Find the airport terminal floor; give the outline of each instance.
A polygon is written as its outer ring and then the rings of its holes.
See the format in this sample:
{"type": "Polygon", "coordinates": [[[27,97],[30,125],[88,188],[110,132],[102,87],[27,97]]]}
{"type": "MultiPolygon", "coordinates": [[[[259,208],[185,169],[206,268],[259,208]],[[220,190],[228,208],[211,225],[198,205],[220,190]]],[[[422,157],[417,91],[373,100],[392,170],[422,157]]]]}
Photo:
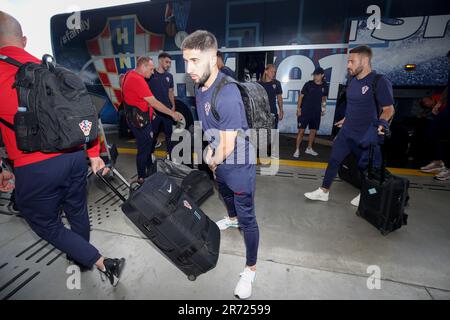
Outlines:
{"type": "MultiPolygon", "coordinates": [[[[356,208],[349,203],[359,191],[337,178],[328,202],[311,202],[302,195],[318,187],[324,175],[324,166],[331,148],[325,144],[317,147],[319,159],[303,154],[298,161],[290,157],[292,146],[289,138],[282,139],[280,169],[275,176],[261,176],[261,168],[257,168],[256,191],[256,213],[260,230],[260,243],[257,278],[254,284],[252,299],[410,299],[429,300],[450,299],[450,247],[449,183],[434,181],[433,176],[406,169],[391,171],[410,180],[410,200],[406,212],[409,216],[407,225],[385,236],[366,221],[356,215],[356,208]],[[372,281],[375,274],[379,274],[381,282],[372,281]]],[[[89,209],[92,243],[101,248],[105,255],[121,256],[128,260],[117,288],[101,280],[98,270],[82,272],[79,284],[71,280],[72,270],[64,254],[34,234],[24,220],[7,210],[7,194],[3,194],[0,203],[0,299],[178,299],[183,300],[234,299],[232,292],[244,263],[245,247],[238,229],[222,230],[219,261],[214,269],[191,281],[157,250],[122,213],[120,200],[93,176],[89,178],[89,209]]],[[[116,168],[128,180],[135,178],[135,152],[130,141],[118,139],[114,132],[107,136],[118,145],[119,153],[116,168]]],[[[227,213],[217,191],[200,207],[214,221],[220,220],[227,213]]],[[[115,177],[112,181],[124,195],[129,194],[126,186],[115,177]]],[[[163,149],[158,149],[156,156],[164,157],[163,149]]]]}

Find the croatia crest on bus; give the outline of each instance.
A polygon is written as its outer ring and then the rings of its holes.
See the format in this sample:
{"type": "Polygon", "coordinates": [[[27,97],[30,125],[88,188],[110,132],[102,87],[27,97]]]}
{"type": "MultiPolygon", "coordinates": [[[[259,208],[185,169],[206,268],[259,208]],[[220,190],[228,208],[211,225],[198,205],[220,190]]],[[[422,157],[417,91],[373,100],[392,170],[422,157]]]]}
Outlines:
{"type": "Polygon", "coordinates": [[[122,95],[119,80],[120,75],[126,73],[127,71],[135,68],[137,59],[141,56],[154,54],[164,48],[164,35],[151,32],[143,28],[135,15],[124,16],[109,18],[102,32],[96,37],[87,41],[87,47],[92,59],[99,78],[105,90],[113,105],[118,108],[122,101],[122,95]]]}

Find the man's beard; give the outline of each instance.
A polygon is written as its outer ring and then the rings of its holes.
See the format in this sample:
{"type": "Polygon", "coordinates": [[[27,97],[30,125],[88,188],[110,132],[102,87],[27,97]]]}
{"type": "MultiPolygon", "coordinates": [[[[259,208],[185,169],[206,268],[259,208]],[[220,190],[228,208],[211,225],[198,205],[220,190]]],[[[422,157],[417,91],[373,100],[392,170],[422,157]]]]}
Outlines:
{"type": "Polygon", "coordinates": [[[203,86],[205,83],[210,78],[211,74],[211,70],[209,66],[208,67],[208,68],[200,79],[198,80],[199,86],[203,86]]]}
{"type": "Polygon", "coordinates": [[[354,73],[350,72],[349,72],[351,76],[354,76],[355,77],[361,73],[364,69],[362,66],[359,66],[359,67],[355,69],[354,73]]]}

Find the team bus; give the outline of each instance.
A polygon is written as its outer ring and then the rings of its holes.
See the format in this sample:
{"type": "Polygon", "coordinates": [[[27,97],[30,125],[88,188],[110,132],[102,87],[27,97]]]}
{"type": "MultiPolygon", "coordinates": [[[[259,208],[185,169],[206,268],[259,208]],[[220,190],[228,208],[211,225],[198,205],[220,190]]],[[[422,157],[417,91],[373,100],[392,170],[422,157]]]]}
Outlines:
{"type": "Polygon", "coordinates": [[[449,27],[450,13],[442,15],[442,8],[448,8],[446,0],[427,1],[411,0],[310,1],[300,0],[186,0],[169,1],[153,0],[134,4],[56,15],[51,18],[51,30],[53,53],[57,62],[78,73],[83,79],[91,92],[108,97],[108,104],[101,114],[103,122],[112,123],[117,121],[117,109],[122,99],[118,76],[135,67],[138,56],[146,55],[156,58],[162,50],[172,55],[172,66],[170,71],[174,77],[174,88],[176,99],[176,110],[183,115],[182,127],[191,125],[196,119],[192,80],[185,74],[185,66],[180,49],[183,39],[190,33],[198,29],[206,29],[214,33],[225,58],[225,64],[233,70],[240,81],[255,81],[259,79],[267,63],[274,63],[277,68],[276,78],[282,83],[285,117],[279,125],[280,133],[293,133],[297,130],[295,113],[299,92],[305,82],[311,79],[311,74],[317,65],[322,67],[330,87],[326,113],[322,119],[319,134],[328,136],[332,133],[339,88],[346,83],[347,72],[346,63],[348,49],[363,43],[372,46],[374,53],[373,68],[379,72],[387,75],[394,85],[397,101],[427,95],[433,90],[442,90],[447,82],[448,60],[444,57],[449,49],[450,37],[449,27]]]}

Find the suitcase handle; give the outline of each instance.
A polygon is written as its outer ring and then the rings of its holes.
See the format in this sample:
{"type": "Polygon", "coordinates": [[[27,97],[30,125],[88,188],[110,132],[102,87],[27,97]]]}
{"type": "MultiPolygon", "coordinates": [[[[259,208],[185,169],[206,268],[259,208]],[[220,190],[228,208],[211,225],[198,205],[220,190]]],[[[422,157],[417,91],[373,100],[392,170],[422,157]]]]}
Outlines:
{"type": "Polygon", "coordinates": [[[149,224],[145,223],[143,223],[143,227],[148,231],[148,234],[152,242],[161,250],[165,252],[169,252],[173,251],[173,248],[168,248],[164,246],[157,240],[157,236],[149,224]]]}
{"type": "Polygon", "coordinates": [[[124,196],[108,181],[106,179],[103,175],[103,170],[104,172],[105,167],[97,171],[96,176],[107,186],[119,197],[122,202],[126,202],[126,200],[124,196]]]}
{"type": "MultiPolygon", "coordinates": [[[[381,166],[380,171],[381,169],[380,176],[380,187],[385,181],[386,177],[385,172],[386,174],[386,157],[384,145],[380,145],[381,155],[381,166]]],[[[373,164],[375,153],[374,148],[375,150],[375,145],[371,144],[369,148],[369,153],[368,174],[368,178],[372,180],[374,176],[373,171],[373,164]]]]}

